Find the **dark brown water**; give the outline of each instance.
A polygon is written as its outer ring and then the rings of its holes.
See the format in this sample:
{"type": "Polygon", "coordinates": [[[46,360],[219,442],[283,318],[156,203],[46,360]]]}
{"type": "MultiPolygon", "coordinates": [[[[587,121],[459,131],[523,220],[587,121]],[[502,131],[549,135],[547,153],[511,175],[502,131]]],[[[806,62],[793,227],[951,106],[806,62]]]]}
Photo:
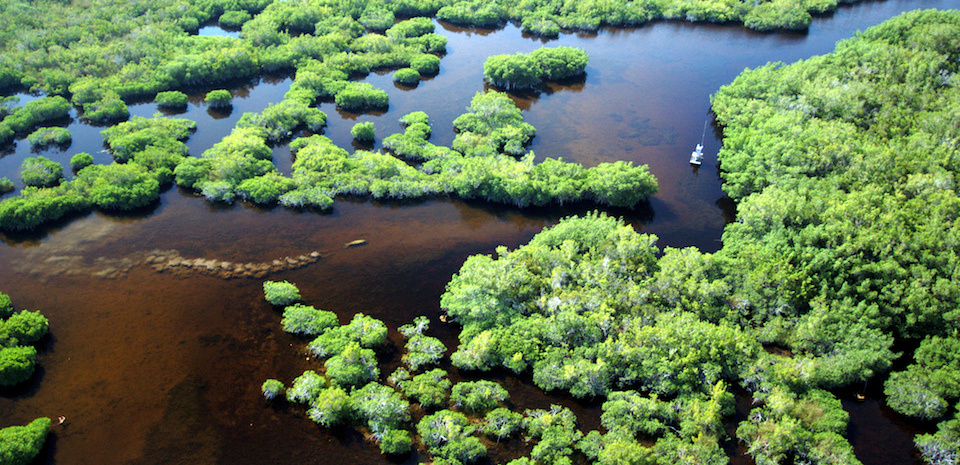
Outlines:
{"type": "MultiPolygon", "coordinates": [[[[386,463],[376,447],[354,431],[327,431],[314,426],[297,409],[263,402],[258,386],[268,377],[287,381],[318,364],[303,354],[303,342],[280,331],[278,314],[263,301],[259,280],[226,280],[198,273],[157,273],[144,263],[149,256],[167,254],[239,263],[266,262],[320,250],[323,258],[311,265],[269,276],[298,283],[307,303],[338,312],[343,322],[359,311],[384,320],[397,341],[396,327],[423,313],[434,320],[431,332],[453,348],[457,329],[437,322],[439,297],[447,281],[469,254],[491,253],[498,244],[514,248],[563,216],[585,212],[590,206],[521,210],[443,199],[404,204],[340,200],[327,215],[243,206],[220,208],[173,188],[155,209],[137,215],[113,216],[93,213],[66,221],[31,237],[0,237],[0,290],[11,295],[17,307],[40,310],[51,320],[51,336],[41,348],[39,373],[25,387],[0,392],[0,426],[25,423],[38,416],[67,417],[55,430],[41,460],[48,464],[203,463],[386,463]],[[369,241],[365,247],[345,249],[342,245],[357,238],[369,241]]],[[[589,165],[620,159],[649,164],[662,189],[646,209],[613,211],[642,231],[659,235],[661,246],[694,246],[715,251],[726,219],[715,159],[720,136],[709,126],[706,132],[707,163],[695,171],[686,162],[709,116],[709,95],[744,69],[775,60],[788,62],[833,50],[834,42],[904,11],[920,7],[958,8],[960,0],[875,2],[844,9],[816,21],[808,34],[761,35],[733,27],[662,23],[634,30],[603,31],[596,35],[565,35],[550,44],[581,46],[592,56],[586,79],[518,99],[527,120],[539,129],[532,147],[539,157],[559,157],[589,165]]],[[[375,121],[378,140],[401,129],[395,120],[410,111],[427,110],[434,125],[434,143],[447,144],[454,138],[450,123],[482,88],[482,63],[489,54],[528,52],[543,44],[511,26],[497,31],[465,31],[441,25],[437,30],[451,40],[439,75],[411,89],[394,86],[388,73],[366,79],[390,93],[390,110],[376,115],[338,113],[331,103],[320,106],[331,117],[325,133],[341,146],[350,148],[349,128],[358,121],[375,121]]],[[[851,438],[865,465],[912,461],[911,428],[870,402],[846,406],[852,412],[851,438]]],[[[279,77],[234,88],[234,109],[227,114],[208,111],[196,97],[182,116],[197,121],[199,128],[188,144],[197,155],[227,134],[244,111],[259,111],[282,98],[291,81],[279,77]]],[[[554,402],[572,407],[586,427],[598,424],[598,408],[562,397],[540,395],[527,380],[501,375],[515,408],[543,408],[554,402]]],[[[38,153],[64,163],[75,153],[87,150],[101,163],[109,162],[98,129],[72,120],[73,146],[38,153]]],[[[0,175],[17,180],[21,159],[34,155],[24,139],[0,156],[0,175]]],[[[274,152],[279,169],[289,171],[289,149],[278,146],[274,152]]],[[[505,462],[525,447],[511,442],[494,460],[505,462]]],[[[131,106],[131,113],[148,117],[158,110],[152,103],[131,106]]],[[[398,361],[396,350],[382,356],[391,367],[398,361]]]]}

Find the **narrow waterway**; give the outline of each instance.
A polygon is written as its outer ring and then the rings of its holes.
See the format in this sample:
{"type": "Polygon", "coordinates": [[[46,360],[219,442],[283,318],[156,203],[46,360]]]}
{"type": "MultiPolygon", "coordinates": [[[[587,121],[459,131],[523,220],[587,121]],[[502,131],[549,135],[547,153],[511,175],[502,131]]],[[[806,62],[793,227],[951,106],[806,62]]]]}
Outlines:
{"type": "MultiPolygon", "coordinates": [[[[422,314],[435,321],[429,332],[454,348],[457,328],[438,323],[440,294],[468,255],[491,252],[501,244],[513,249],[562,217],[592,210],[592,204],[526,210],[442,198],[408,203],[380,203],[357,199],[338,199],[331,214],[316,214],[241,205],[216,206],[176,187],[164,193],[156,208],[130,216],[89,213],[26,236],[0,236],[0,291],[10,294],[16,307],[42,311],[51,320],[51,335],[40,349],[38,374],[22,388],[0,391],[0,416],[5,424],[24,424],[38,416],[67,418],[55,428],[40,462],[49,464],[202,463],[387,463],[375,446],[354,432],[321,430],[295,409],[266,403],[259,386],[267,377],[290,381],[304,370],[318,367],[302,353],[303,341],[280,331],[280,315],[263,301],[259,279],[229,278],[198,266],[158,272],[151,266],[158,256],[243,265],[282,262],[316,252],[317,260],[279,268],[267,277],[298,283],[306,303],[337,312],[343,323],[360,311],[385,321],[397,343],[396,327],[422,314]],[[343,248],[356,238],[368,241],[364,247],[343,248]]],[[[715,155],[721,144],[709,112],[709,95],[744,69],[773,61],[790,62],[831,51],[836,41],[907,10],[921,7],[958,8],[960,0],[890,1],[861,3],[816,20],[807,34],[759,34],[736,27],[663,22],[631,30],[604,30],[596,34],[566,34],[547,44],[583,47],[592,56],[585,79],[516,98],[527,120],[539,130],[531,147],[539,158],[557,157],[591,166],[604,161],[625,160],[648,164],[660,183],[660,192],[646,206],[633,210],[608,210],[646,233],[657,234],[660,246],[695,246],[709,252],[719,248],[722,227],[735,214],[721,192],[715,155]],[[687,163],[690,151],[700,139],[706,120],[705,164],[696,170],[687,163]]],[[[496,31],[464,30],[440,23],[437,32],[450,39],[440,74],[411,89],[394,85],[389,74],[368,76],[367,80],[390,93],[390,109],[378,114],[341,113],[330,102],[320,105],[330,118],[325,133],[342,147],[351,148],[350,128],[358,121],[375,121],[378,140],[400,130],[397,118],[412,111],[425,110],[431,117],[434,144],[448,144],[453,139],[452,120],[464,111],[473,95],[483,90],[482,65],[487,55],[531,51],[544,44],[511,25],[496,31]]],[[[852,443],[864,464],[899,464],[915,460],[911,447],[913,430],[873,401],[850,403],[852,443]]],[[[208,89],[197,89],[182,117],[197,121],[198,130],[187,143],[196,156],[228,133],[244,111],[259,111],[282,98],[290,79],[264,78],[232,88],[234,108],[226,114],[205,108],[201,97],[208,89]]],[[[65,164],[77,151],[93,153],[98,164],[110,162],[97,128],[73,117],[67,124],[75,140],[69,147],[33,152],[25,139],[0,154],[0,175],[18,181],[22,159],[40,154],[65,164]]],[[[598,406],[539,393],[527,380],[501,376],[515,408],[544,408],[555,402],[571,407],[586,426],[598,424],[598,406]]],[[[290,149],[282,145],[273,150],[279,170],[289,172],[290,149]]],[[[158,111],[154,103],[131,105],[132,114],[148,117],[158,111]]],[[[509,444],[493,461],[506,462],[523,444],[509,444]]],[[[398,362],[396,351],[383,354],[391,368],[398,362]]],[[[422,459],[414,454],[404,459],[410,464],[422,459]]]]}

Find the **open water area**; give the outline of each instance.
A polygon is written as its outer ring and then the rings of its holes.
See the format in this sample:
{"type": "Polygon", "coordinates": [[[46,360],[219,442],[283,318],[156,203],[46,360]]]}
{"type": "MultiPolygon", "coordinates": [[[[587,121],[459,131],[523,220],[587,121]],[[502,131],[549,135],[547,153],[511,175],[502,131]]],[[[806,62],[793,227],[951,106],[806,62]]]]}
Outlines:
{"type": "MultiPolygon", "coordinates": [[[[319,370],[322,364],[304,353],[305,341],[282,332],[279,313],[263,300],[261,280],[290,280],[298,285],[306,304],[337,312],[343,324],[359,311],[385,321],[395,348],[382,354],[384,378],[399,364],[401,338],[396,327],[424,314],[433,320],[429,332],[454,350],[458,327],[440,322],[439,300],[446,284],[470,254],[492,254],[498,245],[515,248],[563,217],[595,210],[589,203],[528,210],[445,198],[408,202],[378,202],[362,199],[337,199],[332,212],[324,214],[244,205],[215,205],[174,186],[149,210],[128,215],[88,214],[67,219],[30,235],[0,235],[0,291],[10,295],[17,309],[39,310],[50,319],[50,336],[39,346],[38,373],[22,387],[0,391],[0,425],[25,424],[38,416],[65,417],[52,431],[38,464],[290,464],[391,463],[356,430],[325,431],[306,418],[299,407],[264,401],[259,387],[267,377],[289,382],[307,368],[319,370]],[[242,278],[219,272],[218,265],[274,264],[264,279],[242,278]],[[173,259],[193,264],[159,271],[152,264],[173,259]],[[346,242],[363,239],[365,246],[345,248],[346,242]]],[[[531,146],[538,158],[556,157],[590,166],[619,159],[649,165],[661,188],[648,204],[632,210],[607,209],[642,232],[659,236],[658,245],[718,250],[723,226],[734,219],[735,206],[722,195],[716,159],[721,133],[712,125],[709,96],[747,67],[754,68],[770,61],[789,62],[832,51],[835,42],[898,14],[915,8],[959,8],[960,0],[889,0],[853,5],[816,19],[807,33],[762,34],[733,26],[662,22],[634,29],[603,30],[595,34],[565,34],[550,42],[526,36],[513,24],[497,30],[460,29],[440,22],[436,31],[450,40],[438,74],[413,88],[393,84],[390,73],[372,74],[365,79],[390,93],[390,108],[383,113],[340,113],[331,102],[319,105],[329,116],[325,134],[341,147],[354,150],[350,129],[358,121],[375,121],[378,141],[401,130],[398,118],[417,109],[430,114],[434,144],[447,145],[453,140],[452,122],[484,88],[482,65],[489,55],[531,51],[542,46],[570,45],[585,49],[591,57],[584,79],[513,97],[538,132],[531,146]],[[705,163],[697,169],[688,164],[689,153],[700,139],[705,124],[705,163]]],[[[919,463],[911,444],[917,428],[884,407],[878,388],[871,388],[866,402],[844,393],[844,406],[852,414],[849,433],[859,459],[866,465],[919,463]]],[[[187,143],[195,157],[228,134],[244,111],[259,111],[280,100],[292,81],[287,77],[265,77],[232,87],[233,110],[218,113],[201,103],[206,89],[196,89],[185,112],[172,115],[197,121],[198,129],[187,143]]],[[[19,183],[19,165],[25,157],[42,155],[66,165],[76,152],[93,153],[96,163],[110,163],[97,128],[74,116],[64,123],[74,135],[71,146],[34,152],[25,138],[0,151],[0,174],[19,183]]],[[[540,393],[527,378],[493,374],[511,393],[510,406],[520,410],[559,404],[573,408],[585,430],[599,426],[600,404],[540,393]]],[[[503,463],[530,449],[520,438],[491,449],[490,463],[503,463]]],[[[273,149],[279,171],[290,173],[291,155],[286,144],[273,149]]],[[[131,114],[148,117],[158,112],[155,103],[131,104],[131,114]]],[[[400,461],[413,464],[427,459],[413,452],[400,461]]],[[[455,379],[476,377],[445,366],[455,379]]],[[[734,463],[752,463],[748,458],[735,455],[734,463]]]]}

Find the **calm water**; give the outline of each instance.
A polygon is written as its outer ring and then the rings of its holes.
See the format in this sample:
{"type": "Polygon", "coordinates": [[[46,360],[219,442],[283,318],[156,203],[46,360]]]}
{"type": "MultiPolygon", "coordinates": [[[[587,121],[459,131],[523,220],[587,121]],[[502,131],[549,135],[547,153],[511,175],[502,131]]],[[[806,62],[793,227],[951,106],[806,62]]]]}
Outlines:
{"type": "MultiPolygon", "coordinates": [[[[51,336],[41,349],[39,374],[24,387],[0,392],[2,424],[24,424],[38,416],[66,416],[66,423],[56,426],[41,461],[52,464],[199,463],[385,463],[376,446],[351,431],[330,432],[316,427],[297,410],[264,402],[258,388],[266,377],[287,381],[318,364],[302,355],[303,342],[280,331],[280,316],[263,301],[259,280],[226,280],[208,275],[157,273],[144,262],[159,253],[240,263],[261,263],[316,251],[323,257],[313,265],[269,275],[298,283],[307,303],[338,312],[343,322],[359,311],[384,320],[399,343],[396,327],[423,313],[435,322],[430,332],[454,347],[457,329],[437,322],[439,295],[468,254],[490,253],[498,244],[514,248],[565,216],[589,211],[591,205],[525,210],[443,199],[401,204],[339,199],[332,213],[324,215],[245,206],[217,207],[174,187],[153,210],[123,217],[89,213],[28,237],[0,237],[0,290],[11,295],[17,307],[40,310],[51,320],[51,336]],[[345,249],[342,245],[357,238],[369,241],[365,247],[345,249]]],[[[660,246],[697,246],[706,251],[717,250],[722,227],[731,215],[719,187],[715,155],[720,143],[709,113],[709,95],[744,69],[773,61],[788,62],[833,50],[834,42],[904,11],[919,7],[958,8],[960,0],[875,2],[844,9],[815,22],[808,34],[763,35],[732,27],[663,23],[633,30],[603,31],[595,35],[564,35],[548,44],[583,47],[592,56],[585,80],[516,99],[538,134],[532,145],[539,158],[556,157],[589,165],[621,159],[648,164],[660,182],[660,192],[644,209],[611,211],[642,231],[660,236],[660,246]],[[696,171],[686,163],[691,149],[699,141],[705,121],[707,162],[696,171]]],[[[544,44],[511,26],[495,31],[462,30],[443,25],[437,31],[450,39],[440,74],[412,89],[394,86],[389,73],[366,78],[391,94],[390,110],[377,114],[340,113],[329,102],[320,106],[330,116],[326,134],[340,146],[351,148],[350,128],[358,121],[375,121],[378,140],[400,130],[397,118],[414,110],[428,111],[434,127],[433,143],[448,144],[453,138],[451,123],[482,88],[482,62],[491,54],[531,51],[544,44]]],[[[910,463],[912,430],[874,401],[844,403],[852,413],[851,438],[864,464],[910,463]]],[[[187,143],[196,156],[228,133],[244,111],[259,111],[282,98],[290,79],[266,78],[233,88],[234,109],[225,114],[206,109],[199,89],[182,116],[197,121],[199,129],[187,143]]],[[[74,153],[85,151],[107,164],[98,127],[85,125],[73,117],[67,124],[75,138],[72,146],[33,153],[25,139],[0,154],[0,175],[19,181],[19,166],[24,157],[40,154],[65,164],[74,153]]],[[[557,402],[573,408],[587,428],[598,424],[598,406],[538,393],[526,379],[501,376],[515,408],[541,408],[557,402]]],[[[516,440],[493,455],[493,462],[504,462],[526,449],[516,440]]],[[[273,150],[279,170],[290,172],[290,149],[282,145],[273,150]]],[[[154,104],[131,105],[131,113],[147,117],[158,111],[154,104]]],[[[385,375],[398,363],[399,353],[387,351],[385,375]]],[[[415,464],[421,458],[413,454],[404,461],[415,464]]]]}

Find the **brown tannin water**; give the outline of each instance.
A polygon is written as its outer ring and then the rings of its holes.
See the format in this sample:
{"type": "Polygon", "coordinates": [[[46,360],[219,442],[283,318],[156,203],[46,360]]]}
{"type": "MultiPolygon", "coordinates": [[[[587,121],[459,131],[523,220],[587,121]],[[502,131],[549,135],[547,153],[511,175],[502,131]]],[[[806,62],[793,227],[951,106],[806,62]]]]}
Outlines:
{"type": "MultiPolygon", "coordinates": [[[[40,347],[38,374],[23,386],[0,391],[0,425],[25,424],[38,416],[65,417],[65,423],[56,426],[38,462],[52,464],[230,464],[389,463],[376,446],[354,430],[324,430],[307,419],[300,408],[263,400],[259,385],[269,377],[288,383],[305,369],[320,369],[318,361],[306,355],[303,341],[280,330],[280,315],[263,300],[260,280],[221,274],[229,267],[281,263],[265,279],[297,282],[306,303],[337,312],[343,324],[359,311],[383,320],[391,329],[390,339],[399,347],[398,326],[421,314],[432,318],[430,333],[454,349],[458,327],[439,323],[439,299],[447,282],[470,254],[491,254],[498,245],[515,248],[563,217],[593,210],[592,204],[526,210],[443,198],[407,203],[381,203],[358,199],[338,199],[331,214],[212,204],[173,187],[152,210],[121,217],[94,213],[68,219],[32,235],[0,236],[0,291],[10,294],[17,309],[41,310],[49,319],[51,335],[40,347]],[[175,269],[154,270],[158,257],[192,263],[175,269]],[[368,241],[361,247],[343,248],[357,238],[368,241]]],[[[648,165],[660,182],[660,193],[637,210],[606,210],[659,239],[659,245],[718,250],[723,226],[735,213],[721,191],[715,154],[721,144],[709,112],[709,95],[744,69],[773,61],[790,62],[831,51],[836,41],[907,10],[923,7],[957,8],[960,0],[909,1],[866,2],[818,19],[805,34],[761,34],[734,27],[669,22],[586,35],[566,34],[547,44],[579,46],[592,56],[583,81],[551,85],[548,91],[515,96],[527,120],[539,130],[531,147],[539,158],[556,157],[590,166],[606,161],[627,160],[648,165]],[[705,164],[695,170],[686,161],[699,141],[706,121],[705,164]]],[[[390,109],[380,114],[342,114],[330,103],[320,105],[330,118],[325,133],[341,146],[351,149],[350,127],[360,121],[376,121],[378,140],[399,130],[398,117],[420,109],[430,114],[436,144],[448,145],[453,139],[451,123],[483,88],[482,64],[487,55],[531,51],[544,44],[511,25],[497,31],[463,30],[442,24],[437,31],[450,40],[439,74],[412,89],[394,86],[388,73],[366,79],[390,93],[390,109]]],[[[851,437],[859,457],[868,465],[914,462],[911,427],[873,401],[851,406],[851,437]]],[[[199,130],[187,143],[196,156],[227,134],[244,111],[259,111],[282,98],[290,79],[266,79],[233,89],[235,106],[230,113],[209,112],[195,96],[182,116],[197,121],[199,130]]],[[[599,426],[599,405],[540,393],[529,380],[497,373],[492,376],[510,390],[513,408],[546,408],[554,402],[572,408],[586,429],[599,426]]],[[[97,129],[75,120],[67,122],[75,140],[69,148],[38,153],[65,164],[73,154],[86,150],[100,163],[110,162],[97,129]]],[[[0,174],[18,181],[20,161],[33,154],[25,140],[0,155],[0,174]]],[[[503,463],[530,450],[516,439],[491,449],[491,463],[503,463]]],[[[290,173],[290,150],[284,145],[273,150],[279,170],[290,173]]],[[[381,353],[385,377],[399,361],[398,348],[381,353]]],[[[150,116],[157,110],[153,103],[130,106],[135,115],[150,116]]],[[[427,459],[415,453],[401,459],[405,464],[427,459]]],[[[455,378],[475,376],[447,367],[455,378]]]]}

